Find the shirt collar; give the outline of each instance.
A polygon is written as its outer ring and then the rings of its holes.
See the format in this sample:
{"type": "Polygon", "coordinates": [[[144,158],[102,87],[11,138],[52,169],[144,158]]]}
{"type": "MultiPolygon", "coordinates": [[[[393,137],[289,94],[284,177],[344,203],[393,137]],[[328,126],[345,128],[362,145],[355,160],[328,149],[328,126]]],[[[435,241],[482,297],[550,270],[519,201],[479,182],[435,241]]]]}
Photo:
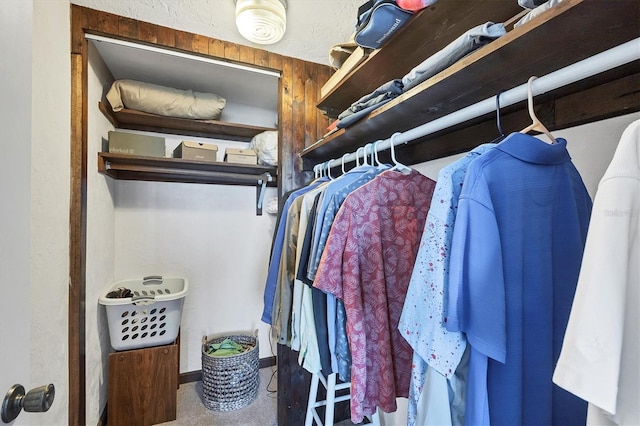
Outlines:
{"type": "Polygon", "coordinates": [[[571,158],[566,148],[567,144],[566,140],[562,138],[556,138],[557,143],[553,144],[547,143],[527,134],[517,133],[512,133],[495,148],[523,161],[536,164],[560,164],[570,161],[571,158]]]}

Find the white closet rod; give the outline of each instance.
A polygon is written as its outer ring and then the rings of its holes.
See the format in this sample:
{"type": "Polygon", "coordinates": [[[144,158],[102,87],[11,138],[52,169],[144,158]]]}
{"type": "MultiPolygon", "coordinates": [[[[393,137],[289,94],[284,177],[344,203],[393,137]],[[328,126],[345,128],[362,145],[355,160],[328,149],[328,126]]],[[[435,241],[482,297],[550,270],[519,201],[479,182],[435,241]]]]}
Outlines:
{"type": "MultiPolygon", "coordinates": [[[[640,59],[640,37],[548,74],[534,80],[532,84],[532,92],[534,96],[539,95],[625,64],[640,59]]],[[[394,146],[414,140],[495,111],[495,96],[476,103],[437,119],[401,133],[397,133],[393,141],[394,146]]],[[[500,94],[500,106],[505,107],[527,99],[527,82],[500,94]]],[[[345,164],[356,160],[356,151],[337,159],[328,160],[315,166],[314,172],[319,166],[323,171],[331,161],[333,167],[341,165],[344,160],[345,164]]],[[[388,139],[366,144],[365,156],[375,146],[375,151],[381,151],[390,148],[392,139],[388,139]]]]}

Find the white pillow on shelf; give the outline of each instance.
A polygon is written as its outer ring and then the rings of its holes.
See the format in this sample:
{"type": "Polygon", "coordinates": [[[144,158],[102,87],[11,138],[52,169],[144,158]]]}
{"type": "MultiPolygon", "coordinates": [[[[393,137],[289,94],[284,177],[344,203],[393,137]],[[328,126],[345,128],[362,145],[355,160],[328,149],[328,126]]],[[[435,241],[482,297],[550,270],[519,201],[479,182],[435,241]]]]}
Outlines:
{"type": "Polygon", "coordinates": [[[215,94],[176,89],[132,80],[115,80],[106,96],[114,112],[118,112],[125,108],[170,117],[197,119],[209,119],[216,120],[220,119],[221,113],[226,104],[226,99],[215,94]]]}

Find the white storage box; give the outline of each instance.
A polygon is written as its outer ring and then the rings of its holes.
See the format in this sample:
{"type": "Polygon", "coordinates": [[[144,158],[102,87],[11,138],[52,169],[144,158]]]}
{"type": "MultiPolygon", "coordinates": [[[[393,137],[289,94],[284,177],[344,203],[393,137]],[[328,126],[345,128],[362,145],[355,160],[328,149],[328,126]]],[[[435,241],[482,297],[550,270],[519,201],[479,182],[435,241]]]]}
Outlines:
{"type": "Polygon", "coordinates": [[[177,337],[180,325],[182,308],[185,296],[188,292],[188,279],[181,277],[171,277],[149,276],[142,279],[125,280],[116,282],[100,296],[99,303],[106,307],[111,345],[116,351],[171,344],[177,337]],[[120,288],[130,289],[133,297],[119,298],[108,298],[107,294],[120,288]]]}

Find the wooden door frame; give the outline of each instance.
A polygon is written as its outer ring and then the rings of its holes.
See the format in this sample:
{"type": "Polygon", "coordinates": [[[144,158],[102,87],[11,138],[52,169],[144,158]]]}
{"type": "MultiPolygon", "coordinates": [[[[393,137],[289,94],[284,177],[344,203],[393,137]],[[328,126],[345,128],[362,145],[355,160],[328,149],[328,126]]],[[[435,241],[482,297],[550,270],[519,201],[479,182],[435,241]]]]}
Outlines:
{"type": "Polygon", "coordinates": [[[329,79],[330,67],[284,56],[267,51],[181,31],[71,4],[71,106],[70,175],[71,182],[70,215],[69,328],[69,425],[86,425],[86,345],[85,341],[86,327],[85,319],[87,210],[87,162],[96,160],[87,158],[87,123],[89,107],[87,97],[88,43],[84,33],[89,33],[162,47],[280,72],[278,108],[280,149],[278,171],[279,195],[304,184],[305,177],[299,153],[323,135],[330,120],[314,107],[318,100],[321,85],[329,79]]]}

